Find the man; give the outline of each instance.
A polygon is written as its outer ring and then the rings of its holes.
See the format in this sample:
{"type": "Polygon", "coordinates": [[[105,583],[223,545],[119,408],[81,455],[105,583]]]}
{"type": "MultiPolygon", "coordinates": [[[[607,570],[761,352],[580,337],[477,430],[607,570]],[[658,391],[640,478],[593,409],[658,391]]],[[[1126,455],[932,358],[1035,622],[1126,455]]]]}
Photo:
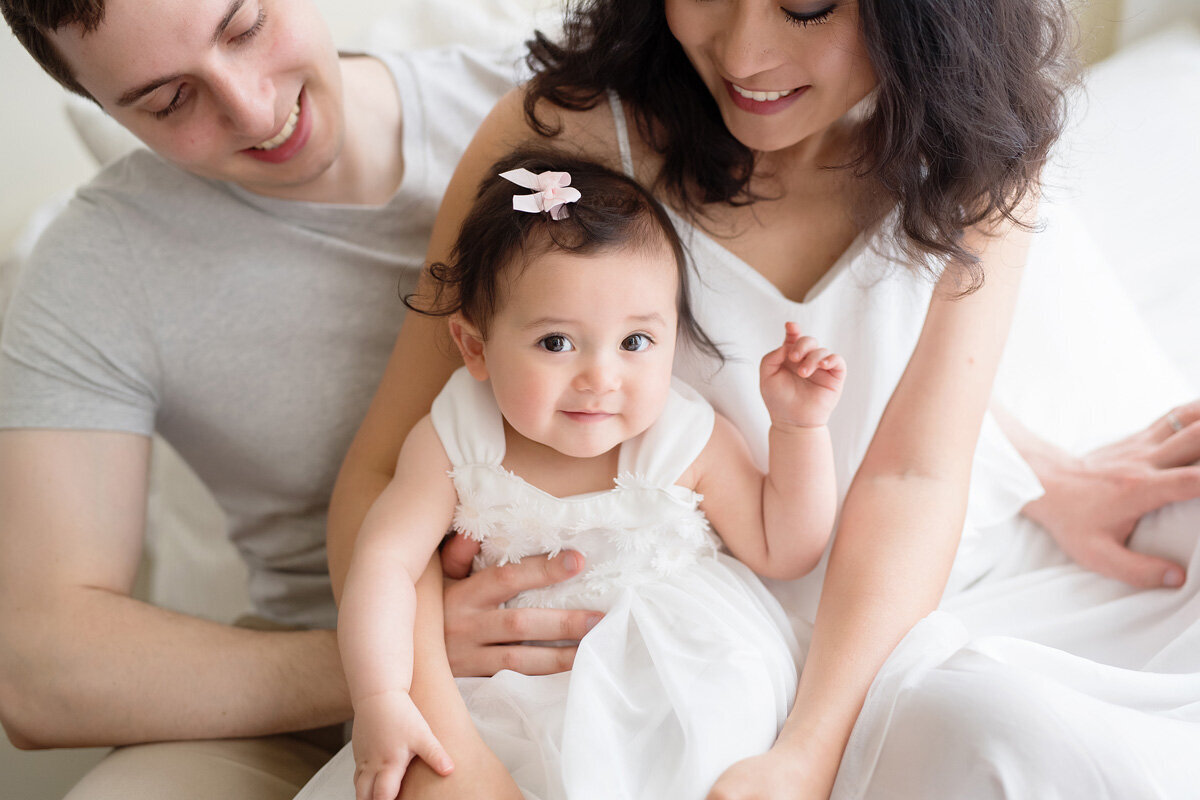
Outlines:
{"type": "MultiPolygon", "coordinates": [[[[28,748],[123,744],[69,796],[289,798],[340,743],[340,725],[351,713],[332,630],[336,616],[324,556],[324,513],[338,464],[370,399],[402,316],[395,290],[414,287],[439,198],[460,153],[483,116],[513,81],[513,67],[461,51],[374,57],[339,57],[322,20],[307,0],[93,0],[89,2],[0,0],[0,9],[22,45],[65,87],[90,98],[150,147],[112,165],[84,188],[40,240],[6,317],[0,356],[0,720],[13,743],[28,748]],[[129,593],[141,555],[150,437],[156,431],[168,439],[208,485],[228,515],[231,537],[248,563],[255,617],[233,628],[169,612],[132,599],[129,593]]],[[[560,580],[574,570],[530,564],[527,581],[560,580]]]]}

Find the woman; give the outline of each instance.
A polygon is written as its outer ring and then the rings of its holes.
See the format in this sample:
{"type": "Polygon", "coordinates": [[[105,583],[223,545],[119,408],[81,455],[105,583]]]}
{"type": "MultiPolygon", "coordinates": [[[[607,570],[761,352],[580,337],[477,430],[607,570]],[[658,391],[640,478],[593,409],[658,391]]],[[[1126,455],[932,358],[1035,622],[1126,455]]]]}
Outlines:
{"type": "MultiPolygon", "coordinates": [[[[442,259],[484,168],[517,140],[548,136],[629,172],[656,191],[691,234],[699,280],[694,299],[702,325],[735,356],[722,370],[698,357],[680,359],[676,369],[737,424],[761,455],[766,431],[738,359],[762,353],[760,336],[785,311],[803,313],[800,324],[845,354],[860,382],[851,382],[832,427],[842,485],[851,477],[825,579],[775,587],[808,650],[793,712],[772,751],[731,768],[714,786],[713,797],[942,796],[1130,794],[1145,786],[1143,763],[1197,743],[1194,727],[1153,716],[1200,694],[1195,681],[1113,670],[1095,687],[1088,677],[1106,669],[1063,650],[1137,669],[1160,668],[1154,654],[1187,651],[1186,626],[1168,626],[1138,659],[1107,659],[1122,648],[1102,618],[1088,617],[1093,638],[1072,638],[1067,618],[1105,602],[1135,606],[1120,618],[1136,639],[1133,617],[1187,619],[1158,599],[1088,575],[1040,631],[992,613],[1013,579],[1055,561],[1029,544],[1042,534],[1015,519],[1021,508],[1062,538],[1067,553],[1112,553],[1148,508],[1196,494],[1191,473],[1152,470],[1187,462],[1179,439],[1169,460],[1152,453],[1196,415],[1183,409],[1119,446],[1114,464],[1145,473],[1141,491],[1122,499],[1104,491],[1102,469],[1082,472],[1008,421],[1009,434],[1051,492],[1038,501],[1038,481],[985,414],[1035,216],[1038,175],[1062,122],[1065,13],[1058,2],[770,2],[766,0],[667,0],[663,6],[614,0],[589,3],[568,26],[564,45],[540,39],[531,48],[538,75],[525,91],[506,98],[485,122],[451,182],[434,234],[430,259],[442,259]],[[1130,726],[1152,749],[1097,738],[1098,723],[1130,726]],[[1108,501],[1088,512],[1069,511],[1066,484],[1108,501]],[[1011,639],[974,639],[978,633],[1018,633],[1052,648],[1011,639]],[[1081,753],[1057,746],[1062,736],[1089,744],[1081,753]],[[943,599],[958,616],[929,615],[943,599]],[[1099,770],[1090,761],[1099,747],[1109,747],[1099,770]],[[1173,487],[1150,496],[1150,482],[1173,487]],[[1031,749],[1014,734],[1035,736],[1031,749]]],[[[366,503],[385,482],[403,436],[453,368],[435,326],[410,317],[341,477],[329,536],[335,592],[366,503]]],[[[1141,584],[1178,587],[1185,575],[1171,561],[1138,561],[1141,584]]],[[[1150,773],[1168,795],[1195,783],[1180,758],[1150,773]]],[[[448,594],[447,621],[455,619],[471,578],[448,594]]],[[[1060,586],[1029,600],[1035,616],[1060,586]]],[[[513,641],[532,637],[486,633],[473,641],[513,641]]],[[[451,659],[468,648],[452,633],[451,659]]]]}

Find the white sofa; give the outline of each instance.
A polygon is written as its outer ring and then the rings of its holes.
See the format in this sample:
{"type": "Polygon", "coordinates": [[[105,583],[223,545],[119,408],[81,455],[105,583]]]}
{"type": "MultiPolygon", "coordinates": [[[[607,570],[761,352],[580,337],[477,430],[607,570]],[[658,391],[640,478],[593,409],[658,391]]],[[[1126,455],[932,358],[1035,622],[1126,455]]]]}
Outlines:
{"type": "MultiPolygon", "coordinates": [[[[1125,0],[1138,14],[1112,39],[1124,45],[1120,53],[1093,68],[1080,119],[1068,135],[1050,179],[1052,195],[1071,198],[1094,245],[1083,271],[1031,274],[999,385],[1006,398],[1036,430],[1069,447],[1086,447],[1090,417],[1103,407],[1109,428],[1116,432],[1200,389],[1200,336],[1196,336],[1200,291],[1200,256],[1194,245],[1200,198],[1200,10],[1193,0],[1125,0]],[[1090,348],[1095,357],[1065,362],[1063,354],[1087,337],[1109,344],[1090,348]],[[1138,42],[1133,34],[1165,22],[1167,27],[1138,42]],[[1104,319],[1096,319],[1094,309],[1105,309],[1104,319]]],[[[220,513],[197,481],[164,445],[155,449],[144,593],[162,605],[227,621],[247,607],[242,567],[225,541],[220,513]]],[[[381,45],[424,46],[446,41],[519,42],[536,21],[553,25],[557,0],[481,0],[476,14],[465,14],[461,6],[418,0],[319,2],[346,47],[381,45]]],[[[18,754],[0,741],[0,800],[50,800],[58,797],[103,751],[18,754]]],[[[71,104],[74,131],[100,162],[130,143],[89,105],[71,104]]],[[[0,259],[0,311],[8,284],[29,241],[29,234],[0,259]]],[[[40,227],[56,205],[50,200],[29,223],[30,230],[40,227]]],[[[10,40],[0,52],[0,65],[13,59],[10,40]]],[[[93,169],[84,163],[76,182],[93,169]]]]}

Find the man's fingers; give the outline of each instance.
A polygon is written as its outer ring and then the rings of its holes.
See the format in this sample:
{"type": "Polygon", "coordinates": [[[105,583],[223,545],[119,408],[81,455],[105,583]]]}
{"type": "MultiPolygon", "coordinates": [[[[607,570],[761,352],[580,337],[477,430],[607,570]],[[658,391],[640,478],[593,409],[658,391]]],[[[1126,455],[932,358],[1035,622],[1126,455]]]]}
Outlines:
{"type": "Polygon", "coordinates": [[[1161,417],[1151,425],[1149,430],[1153,433],[1157,433],[1157,440],[1161,441],[1200,421],[1200,399],[1198,399],[1177,407],[1161,417]]]}
{"type": "Polygon", "coordinates": [[[482,630],[481,641],[491,644],[523,642],[546,642],[579,641],[604,616],[598,612],[582,610],[544,609],[529,608],[525,609],[503,609],[480,616],[479,625],[482,630]]]}
{"type": "Polygon", "coordinates": [[[1145,511],[1151,511],[1174,502],[1180,502],[1200,497],[1200,466],[1182,466],[1169,469],[1163,469],[1154,474],[1152,481],[1153,491],[1150,496],[1154,504],[1145,511]]]}
{"type": "Polygon", "coordinates": [[[573,646],[554,647],[527,645],[491,646],[482,651],[486,660],[481,674],[490,675],[505,669],[528,675],[543,675],[563,672],[571,669],[577,648],[573,646]]]}
{"type": "Polygon", "coordinates": [[[1080,564],[1099,573],[1136,587],[1145,588],[1178,587],[1182,585],[1186,576],[1182,567],[1168,560],[1132,551],[1115,540],[1097,537],[1087,557],[1080,559],[1080,564]]]}
{"type": "Polygon", "coordinates": [[[456,585],[455,589],[464,593],[469,600],[479,607],[497,607],[523,591],[549,586],[563,581],[577,574],[583,569],[584,559],[578,552],[564,551],[552,558],[545,556],[528,557],[519,562],[481,570],[469,576],[456,585]]]}
{"type": "Polygon", "coordinates": [[[475,556],[479,552],[480,544],[476,541],[462,534],[455,534],[444,543],[441,548],[441,559],[443,572],[448,578],[461,579],[468,576],[475,556]]]}
{"type": "Polygon", "coordinates": [[[1200,461],[1200,424],[1191,424],[1182,428],[1178,433],[1173,432],[1154,449],[1151,454],[1151,463],[1161,469],[1186,466],[1200,461]]]}

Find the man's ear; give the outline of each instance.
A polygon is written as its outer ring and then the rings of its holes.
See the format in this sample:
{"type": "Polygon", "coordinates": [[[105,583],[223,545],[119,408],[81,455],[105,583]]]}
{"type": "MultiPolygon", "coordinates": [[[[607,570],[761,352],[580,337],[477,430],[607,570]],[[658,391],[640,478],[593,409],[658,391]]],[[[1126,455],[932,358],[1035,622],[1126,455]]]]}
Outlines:
{"type": "Polygon", "coordinates": [[[485,361],[483,339],[477,328],[459,314],[453,314],[449,319],[449,329],[451,336],[459,350],[470,374],[476,379],[482,381],[489,378],[485,361]]]}

